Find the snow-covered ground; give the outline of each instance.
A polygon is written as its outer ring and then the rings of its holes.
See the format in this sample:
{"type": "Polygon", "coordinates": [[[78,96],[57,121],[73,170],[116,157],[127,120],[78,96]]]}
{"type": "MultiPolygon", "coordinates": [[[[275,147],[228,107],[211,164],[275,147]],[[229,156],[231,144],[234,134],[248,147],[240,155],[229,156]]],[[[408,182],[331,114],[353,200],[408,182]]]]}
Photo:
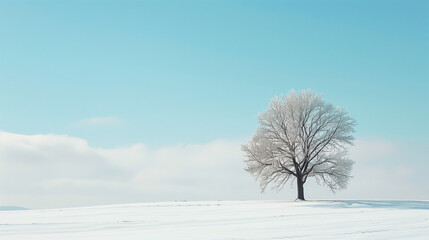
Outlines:
{"type": "Polygon", "coordinates": [[[203,202],[162,202],[58,209],[8,211],[0,212],[0,239],[62,240],[71,239],[101,239],[105,240],[114,239],[151,239],[255,239],[259,240],[266,239],[429,239],[429,201],[308,201],[302,202],[280,201],[207,201],[203,202]]]}

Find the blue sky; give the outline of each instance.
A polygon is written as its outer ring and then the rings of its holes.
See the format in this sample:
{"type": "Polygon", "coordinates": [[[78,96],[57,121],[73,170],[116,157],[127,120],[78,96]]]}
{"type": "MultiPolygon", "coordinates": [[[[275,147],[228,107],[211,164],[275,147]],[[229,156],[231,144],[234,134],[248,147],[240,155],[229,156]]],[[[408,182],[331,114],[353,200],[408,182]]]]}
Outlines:
{"type": "MultiPolygon", "coordinates": [[[[429,3],[425,1],[188,1],[25,1],[0,0],[0,131],[24,135],[43,134],[66,135],[86,140],[90,146],[108,148],[129,146],[138,142],[154,148],[184,144],[205,144],[217,140],[244,141],[250,137],[257,126],[257,114],[265,109],[272,97],[295,90],[311,88],[336,105],[345,107],[357,121],[356,134],[357,139],[381,139],[421,146],[429,143],[429,3]]],[[[421,154],[417,156],[421,161],[428,157],[421,154]]]]}
{"type": "Polygon", "coordinates": [[[309,88],[323,94],[327,100],[346,108],[358,123],[356,136],[387,137],[412,141],[416,139],[427,141],[429,112],[429,22],[427,1],[299,1],[115,1],[0,1],[0,82],[0,129],[24,134],[43,133],[66,134],[86,138],[93,146],[109,146],[124,145],[139,141],[152,145],[207,142],[217,138],[240,139],[249,137],[257,124],[255,115],[265,109],[272,96],[288,93],[290,89],[299,90],[309,88]],[[118,118],[120,123],[88,127],[76,126],[75,122],[100,117],[118,118]]]}

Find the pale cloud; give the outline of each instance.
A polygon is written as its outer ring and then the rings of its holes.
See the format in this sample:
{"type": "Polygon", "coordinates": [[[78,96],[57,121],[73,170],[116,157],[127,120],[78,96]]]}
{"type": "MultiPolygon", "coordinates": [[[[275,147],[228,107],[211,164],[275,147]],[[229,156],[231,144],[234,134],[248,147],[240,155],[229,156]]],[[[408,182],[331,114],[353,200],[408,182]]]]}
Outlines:
{"type": "Polygon", "coordinates": [[[429,199],[429,186],[425,183],[429,182],[429,177],[426,172],[429,168],[428,153],[429,155],[429,145],[425,143],[419,144],[409,144],[397,141],[388,141],[379,139],[371,140],[359,139],[350,152],[350,157],[356,161],[352,172],[353,177],[347,189],[334,195],[322,189],[314,189],[315,196],[324,198],[363,199],[429,199]]]}
{"type": "MultiPolygon", "coordinates": [[[[59,207],[151,201],[200,200],[295,199],[295,190],[286,186],[280,193],[269,191],[262,195],[252,177],[243,170],[242,153],[240,149],[241,142],[220,140],[204,144],[188,144],[152,149],[141,143],[125,147],[104,149],[91,147],[84,139],[62,135],[26,135],[0,132],[0,205],[16,205],[32,208],[59,207]]],[[[427,147],[402,144],[379,140],[358,140],[355,147],[351,150],[351,156],[356,162],[353,172],[354,177],[347,190],[334,194],[310,181],[306,186],[306,194],[308,199],[335,198],[357,198],[361,199],[388,198],[404,198],[425,199],[429,198],[428,177],[424,170],[429,167],[426,159],[421,159],[427,156],[427,147]]]]}
{"type": "Polygon", "coordinates": [[[350,149],[350,155],[352,159],[359,159],[359,161],[376,161],[385,156],[391,154],[394,150],[395,146],[394,142],[377,139],[367,140],[359,139],[354,142],[355,146],[350,149]]]}

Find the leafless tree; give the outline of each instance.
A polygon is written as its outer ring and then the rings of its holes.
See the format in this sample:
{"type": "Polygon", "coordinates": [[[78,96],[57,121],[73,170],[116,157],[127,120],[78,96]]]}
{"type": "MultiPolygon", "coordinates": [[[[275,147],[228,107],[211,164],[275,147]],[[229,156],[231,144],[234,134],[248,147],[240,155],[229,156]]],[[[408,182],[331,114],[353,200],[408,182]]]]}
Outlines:
{"type": "Polygon", "coordinates": [[[280,190],[288,180],[297,181],[298,199],[304,200],[304,185],[308,177],[315,177],[317,183],[326,185],[333,191],[344,189],[347,185],[354,162],[347,157],[347,147],[352,145],[355,122],[343,108],[337,107],[323,100],[321,95],[317,94],[310,90],[303,91],[298,94],[292,90],[288,96],[275,97],[271,102],[268,109],[258,116],[260,125],[253,137],[247,144],[242,145],[245,156],[246,171],[252,174],[260,184],[263,193],[270,183],[274,189],[280,190]]]}

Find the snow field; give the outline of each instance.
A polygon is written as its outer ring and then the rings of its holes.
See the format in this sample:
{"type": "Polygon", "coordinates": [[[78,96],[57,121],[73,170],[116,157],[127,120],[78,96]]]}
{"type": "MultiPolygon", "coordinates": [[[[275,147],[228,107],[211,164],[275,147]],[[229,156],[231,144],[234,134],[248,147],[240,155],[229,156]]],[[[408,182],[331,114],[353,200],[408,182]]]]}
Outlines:
{"type": "Polygon", "coordinates": [[[159,202],[58,209],[8,211],[0,212],[0,239],[11,240],[23,239],[41,240],[60,239],[64,240],[75,239],[101,239],[105,240],[116,239],[233,239],[253,239],[257,240],[272,239],[429,239],[429,201],[307,201],[303,202],[283,201],[203,201],[199,202],[159,202]]]}

